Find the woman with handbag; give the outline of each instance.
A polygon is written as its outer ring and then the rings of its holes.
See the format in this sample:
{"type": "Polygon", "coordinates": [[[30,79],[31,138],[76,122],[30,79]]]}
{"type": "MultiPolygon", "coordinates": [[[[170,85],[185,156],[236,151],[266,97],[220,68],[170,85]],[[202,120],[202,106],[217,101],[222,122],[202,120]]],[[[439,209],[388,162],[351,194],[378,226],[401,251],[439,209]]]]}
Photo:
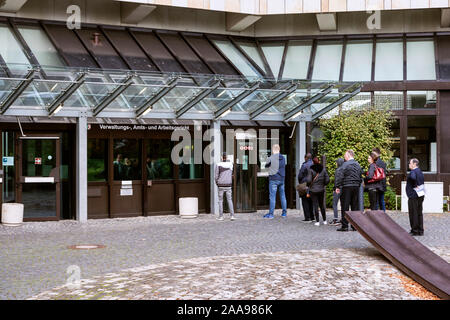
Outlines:
{"type": "Polygon", "coordinates": [[[327,224],[326,217],[326,212],[324,202],[324,197],[326,185],[330,182],[329,176],[326,170],[320,163],[319,159],[316,156],[313,160],[314,164],[310,167],[306,181],[308,186],[308,196],[310,196],[312,200],[313,206],[313,210],[315,217],[315,226],[320,226],[319,211],[319,206],[321,211],[324,226],[327,224]]]}
{"type": "Polygon", "coordinates": [[[377,166],[376,163],[378,159],[377,153],[373,152],[369,155],[368,160],[369,164],[369,168],[366,174],[365,180],[365,190],[369,193],[370,210],[377,210],[378,204],[379,194],[383,189],[383,179],[385,178],[385,174],[383,168],[377,166]]]}

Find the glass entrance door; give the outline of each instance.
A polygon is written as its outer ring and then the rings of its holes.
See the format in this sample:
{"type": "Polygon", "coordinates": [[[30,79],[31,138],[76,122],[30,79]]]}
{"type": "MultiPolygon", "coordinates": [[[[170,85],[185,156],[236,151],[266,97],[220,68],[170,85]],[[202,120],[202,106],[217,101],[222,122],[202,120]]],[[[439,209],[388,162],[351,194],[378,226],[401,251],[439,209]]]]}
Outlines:
{"type": "Polygon", "coordinates": [[[251,162],[251,154],[256,148],[256,139],[246,140],[236,139],[236,170],[235,168],[236,175],[234,184],[234,197],[235,201],[234,205],[236,212],[257,212],[256,203],[256,188],[257,164],[251,162]]]}
{"type": "Polygon", "coordinates": [[[23,137],[18,137],[19,157],[19,180],[17,184],[18,189],[17,196],[17,201],[24,204],[24,219],[31,220],[59,220],[60,214],[60,136],[38,136],[28,135],[23,137]]]}

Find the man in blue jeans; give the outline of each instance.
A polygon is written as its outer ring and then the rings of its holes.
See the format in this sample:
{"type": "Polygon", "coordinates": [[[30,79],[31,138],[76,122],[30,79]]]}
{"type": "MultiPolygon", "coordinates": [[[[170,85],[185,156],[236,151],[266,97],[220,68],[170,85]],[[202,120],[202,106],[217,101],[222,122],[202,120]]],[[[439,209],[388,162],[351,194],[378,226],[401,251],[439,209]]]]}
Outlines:
{"type": "Polygon", "coordinates": [[[282,217],[286,217],[287,213],[287,203],[285,195],[284,183],[285,177],[285,165],[286,167],[285,159],[280,153],[280,146],[276,143],[272,148],[272,155],[269,157],[265,167],[269,169],[269,190],[270,206],[269,213],[263,216],[269,220],[274,218],[273,214],[275,209],[276,199],[276,195],[278,189],[282,208],[282,217]]]}

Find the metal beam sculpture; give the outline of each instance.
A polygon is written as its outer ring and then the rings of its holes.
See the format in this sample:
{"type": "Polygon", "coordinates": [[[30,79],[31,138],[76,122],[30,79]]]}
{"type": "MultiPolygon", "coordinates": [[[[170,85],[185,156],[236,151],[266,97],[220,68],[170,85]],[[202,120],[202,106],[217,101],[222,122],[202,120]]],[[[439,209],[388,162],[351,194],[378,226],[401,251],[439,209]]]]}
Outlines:
{"type": "Polygon", "coordinates": [[[48,107],[49,116],[51,116],[56,113],[58,109],[62,107],[64,103],[85,81],[85,73],[80,73],[78,77],[75,80],[75,82],[71,83],[68,87],[61,91],[59,95],[48,107]]]}
{"type": "Polygon", "coordinates": [[[212,87],[206,88],[204,89],[192,99],[187,102],[180,108],[176,111],[176,118],[178,118],[188,111],[198,103],[208,96],[210,94],[219,87],[221,81],[217,81],[212,87]]]}
{"type": "Polygon", "coordinates": [[[368,211],[364,212],[356,211],[349,211],[345,213],[346,217],[350,222],[360,233],[367,240],[382,254],[404,273],[438,296],[443,299],[450,300],[450,264],[434,253],[420,242],[413,237],[386,214],[382,211],[368,211]]]}
{"type": "Polygon", "coordinates": [[[171,91],[171,90],[175,88],[177,84],[179,78],[174,78],[168,82],[166,87],[164,87],[161,89],[154,95],[140,106],[137,108],[136,113],[136,118],[142,117],[144,115],[150,110],[151,110],[151,107],[155,104],[171,91]]]}
{"type": "Polygon", "coordinates": [[[305,101],[304,101],[299,105],[290,111],[285,114],[284,119],[286,121],[296,116],[297,115],[309,106],[327,95],[332,91],[333,87],[333,85],[327,87],[321,91],[305,101]]]}
{"type": "Polygon", "coordinates": [[[250,115],[250,119],[252,120],[259,115],[263,113],[271,107],[285,98],[296,91],[298,86],[297,84],[293,84],[284,91],[279,93],[274,97],[260,106],[255,109],[250,115]]]}
{"type": "Polygon", "coordinates": [[[130,86],[133,82],[133,76],[129,74],[123,83],[117,84],[119,85],[95,107],[93,111],[93,115],[96,116],[103,110],[111,103],[130,86]]]}
{"type": "Polygon", "coordinates": [[[31,69],[27,74],[17,87],[15,87],[4,101],[0,106],[0,114],[4,114],[9,108],[16,100],[28,87],[32,82],[33,80],[34,75],[36,71],[35,69],[31,69]]]}
{"type": "Polygon", "coordinates": [[[316,113],[314,113],[311,120],[314,120],[328,112],[335,108],[337,106],[341,104],[350,99],[361,92],[361,87],[360,87],[358,88],[352,92],[347,94],[336,101],[327,106],[316,113]]]}
{"type": "Polygon", "coordinates": [[[223,114],[232,109],[232,107],[239,103],[258,89],[260,85],[261,84],[257,83],[247,90],[244,91],[234,98],[226,103],[225,105],[215,112],[214,117],[216,120],[222,116],[223,114]]]}

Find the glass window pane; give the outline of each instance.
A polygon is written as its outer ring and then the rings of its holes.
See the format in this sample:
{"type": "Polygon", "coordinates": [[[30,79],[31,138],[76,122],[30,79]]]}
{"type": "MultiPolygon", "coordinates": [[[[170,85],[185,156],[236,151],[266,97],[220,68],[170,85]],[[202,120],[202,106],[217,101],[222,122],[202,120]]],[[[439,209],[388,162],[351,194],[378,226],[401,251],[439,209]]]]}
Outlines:
{"type": "Polygon", "coordinates": [[[0,43],[3,45],[0,45],[0,54],[8,66],[12,69],[18,69],[27,68],[30,64],[28,60],[23,52],[21,47],[13,35],[10,31],[8,27],[0,25],[0,43]]]}
{"type": "Polygon", "coordinates": [[[87,152],[88,164],[88,181],[106,181],[108,176],[107,163],[108,152],[107,149],[107,139],[99,139],[90,138],[88,141],[88,148],[87,152]]]}
{"type": "Polygon", "coordinates": [[[262,44],[261,47],[267,61],[275,78],[277,78],[278,77],[283,55],[285,49],[285,45],[283,44],[277,43],[279,44],[262,44]]]}
{"type": "Polygon", "coordinates": [[[437,160],[436,127],[436,116],[408,116],[408,131],[407,135],[408,145],[407,147],[408,151],[408,159],[416,158],[420,161],[419,166],[423,172],[437,172],[437,160]]]}
{"type": "Polygon", "coordinates": [[[312,46],[310,41],[291,41],[288,48],[286,57],[285,64],[282,76],[283,78],[300,79],[306,79],[307,77],[311,51],[312,46]]]}
{"type": "Polygon", "coordinates": [[[19,26],[18,29],[38,61],[41,66],[62,66],[64,65],[59,56],[55,48],[48,38],[46,34],[40,28],[36,26],[19,26]]]}
{"type": "Polygon", "coordinates": [[[395,91],[377,91],[379,92],[374,92],[374,106],[379,109],[386,108],[393,110],[403,110],[404,106],[404,97],[403,92],[399,91],[393,92],[395,91]]]}
{"type": "Polygon", "coordinates": [[[391,168],[391,170],[400,170],[401,168],[401,163],[400,154],[401,146],[400,125],[400,120],[396,119],[393,124],[392,123],[391,129],[393,133],[393,139],[392,137],[393,142],[392,146],[393,156],[389,164],[389,168],[391,168]]]}
{"type": "Polygon", "coordinates": [[[435,50],[434,41],[430,40],[423,40],[421,41],[413,40],[407,42],[407,80],[436,80],[435,59],[435,50]]]}
{"type": "Polygon", "coordinates": [[[22,162],[22,175],[26,177],[59,177],[58,172],[59,168],[56,168],[56,144],[57,140],[43,139],[26,139],[22,141],[22,151],[23,155],[22,162]]]}
{"type": "MultiPolygon", "coordinates": [[[[197,179],[204,178],[204,169],[203,164],[195,164],[194,161],[194,146],[193,141],[192,141],[190,146],[186,146],[186,148],[190,148],[191,150],[191,158],[189,163],[187,164],[183,162],[179,165],[179,179],[197,179]]],[[[180,155],[182,154],[180,151],[180,155]]]]}
{"type": "Polygon", "coordinates": [[[265,68],[263,60],[261,56],[255,43],[243,42],[238,42],[238,44],[245,53],[263,70],[265,70],[265,68]]]}
{"type": "Polygon", "coordinates": [[[141,180],[141,151],[140,144],[138,139],[114,139],[113,144],[114,162],[113,160],[114,174],[114,180],[141,180]]]}
{"type": "Polygon", "coordinates": [[[255,69],[251,64],[234,46],[231,42],[223,40],[213,40],[216,45],[223,53],[239,70],[244,76],[254,77],[259,76],[255,69]]]}
{"type": "Polygon", "coordinates": [[[408,91],[407,94],[407,109],[435,109],[436,107],[436,91],[408,91]]]}
{"type": "Polygon", "coordinates": [[[370,81],[371,79],[372,57],[373,43],[366,41],[360,41],[356,42],[348,42],[346,46],[346,50],[344,66],[343,81],[370,81]]]}
{"type": "Polygon", "coordinates": [[[376,48],[375,80],[376,81],[390,81],[403,80],[403,42],[400,40],[393,40],[391,41],[377,41],[376,48]]]}
{"type": "Polygon", "coordinates": [[[312,79],[315,80],[320,80],[335,81],[339,80],[341,62],[342,52],[342,43],[337,43],[333,42],[331,43],[319,43],[317,46],[313,72],[312,79]]]}
{"type": "Polygon", "coordinates": [[[3,180],[2,187],[2,199],[4,203],[11,202],[15,202],[15,172],[14,159],[15,151],[14,149],[15,145],[15,141],[14,132],[8,131],[7,132],[3,131],[1,134],[2,140],[2,157],[8,157],[7,162],[3,162],[3,173],[0,169],[0,176],[3,180]]]}
{"type": "Polygon", "coordinates": [[[147,180],[156,180],[173,179],[173,164],[171,160],[171,156],[172,144],[171,140],[167,139],[150,139],[147,144],[146,157],[146,162],[147,180]]]}

